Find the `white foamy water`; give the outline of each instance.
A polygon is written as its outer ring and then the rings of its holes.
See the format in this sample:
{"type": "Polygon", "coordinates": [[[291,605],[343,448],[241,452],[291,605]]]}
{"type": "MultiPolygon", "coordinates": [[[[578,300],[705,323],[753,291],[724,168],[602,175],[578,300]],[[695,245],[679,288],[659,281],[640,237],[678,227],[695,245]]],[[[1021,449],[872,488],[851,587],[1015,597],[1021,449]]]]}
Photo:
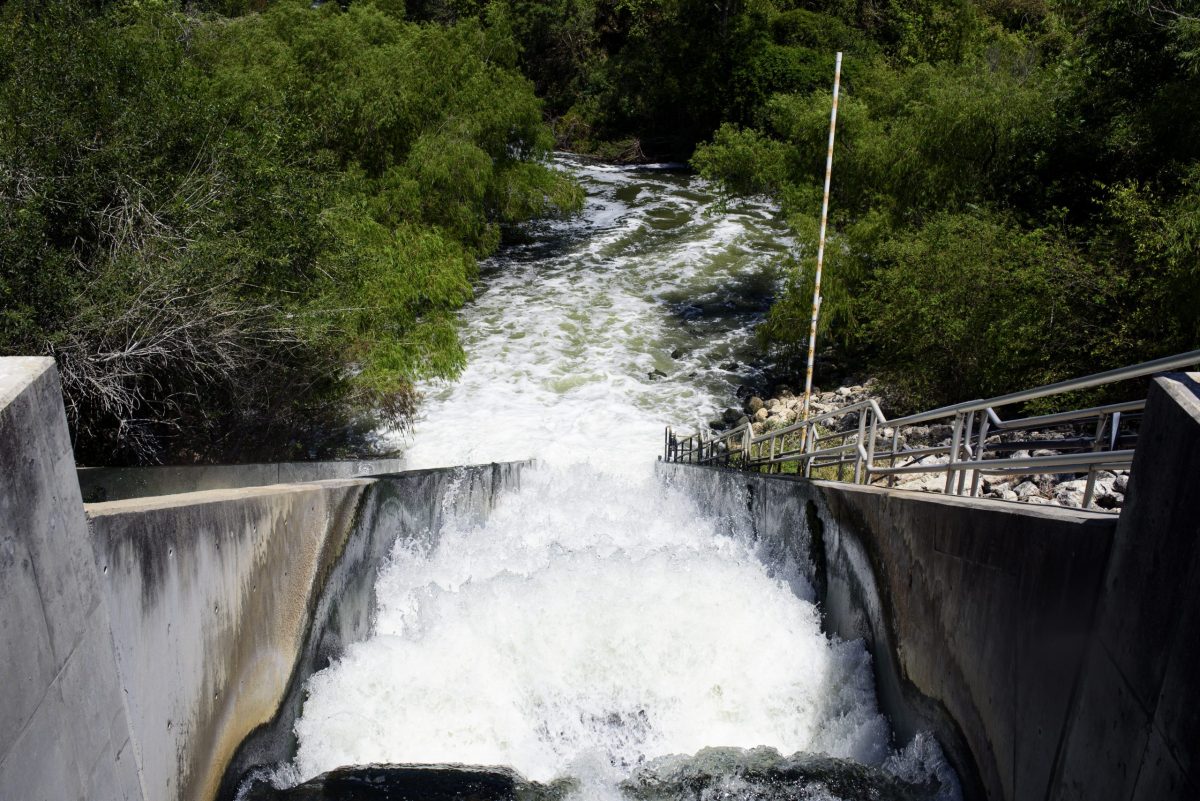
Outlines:
{"type": "Polygon", "coordinates": [[[485,271],[477,300],[461,318],[470,364],[458,383],[428,387],[424,414],[407,442],[407,463],[415,467],[538,457],[539,463],[481,526],[451,519],[436,537],[400,542],[377,584],[379,603],[373,634],[312,680],[298,725],[299,754],[285,773],[294,783],[343,765],[396,762],[509,765],[533,780],[578,776],[584,798],[613,798],[616,782],[650,758],[715,746],[772,746],[784,753],[807,751],[847,757],[915,778],[940,760],[936,746],[923,739],[898,755],[890,750],[888,725],[876,708],[869,659],[861,643],[832,642],[823,632],[803,574],[770,575],[755,555],[750,521],[741,515],[705,516],[685,493],[656,481],[651,472],[665,424],[706,419],[730,402],[736,383],[755,377],[745,362],[749,336],[784,246],[784,228],[770,207],[753,204],[722,210],[697,180],[664,172],[639,172],[565,162],[590,192],[583,218],[547,226],[531,244],[495,260],[485,271]]]}
{"type": "Polygon", "coordinates": [[[532,457],[562,464],[585,460],[611,470],[645,469],[661,449],[662,428],[669,424],[694,423],[711,418],[731,402],[736,385],[757,375],[745,362],[754,349],[747,332],[762,315],[791,242],[777,211],[765,203],[740,202],[723,209],[701,180],[667,171],[621,169],[563,161],[587,189],[587,205],[579,217],[543,226],[530,246],[510,249],[486,265],[476,299],[462,314],[462,336],[470,362],[457,382],[424,387],[427,399],[412,436],[393,436],[406,446],[405,461],[414,468],[532,457]]]}

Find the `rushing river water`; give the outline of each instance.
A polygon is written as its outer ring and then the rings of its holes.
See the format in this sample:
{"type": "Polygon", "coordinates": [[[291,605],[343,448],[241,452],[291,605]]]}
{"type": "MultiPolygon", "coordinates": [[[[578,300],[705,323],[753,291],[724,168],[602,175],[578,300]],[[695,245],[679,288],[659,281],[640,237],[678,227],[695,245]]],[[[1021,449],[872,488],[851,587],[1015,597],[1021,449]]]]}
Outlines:
{"type": "MultiPolygon", "coordinates": [[[[461,316],[469,366],[458,382],[428,387],[424,413],[406,442],[408,464],[419,467],[535,457],[540,461],[481,527],[451,520],[432,551],[399,547],[380,578],[374,634],[309,682],[295,761],[279,774],[295,784],[342,765],[377,763],[456,763],[510,766],[536,782],[572,776],[575,795],[588,799],[619,798],[621,782],[640,769],[680,767],[661,758],[718,746],[829,754],[914,781],[946,770],[932,740],[896,744],[876,706],[869,659],[861,643],[833,641],[825,635],[804,574],[770,575],[755,557],[748,519],[704,517],[684,493],[661,484],[651,475],[665,424],[706,420],[730,403],[736,384],[755,378],[746,357],[789,240],[774,208],[746,202],[724,208],[699,179],[673,171],[619,169],[562,159],[589,192],[583,215],[534,229],[531,243],[508,250],[485,266],[476,301],[461,316]]],[[[790,798],[851,797],[826,780],[795,789],[790,798]]]]}

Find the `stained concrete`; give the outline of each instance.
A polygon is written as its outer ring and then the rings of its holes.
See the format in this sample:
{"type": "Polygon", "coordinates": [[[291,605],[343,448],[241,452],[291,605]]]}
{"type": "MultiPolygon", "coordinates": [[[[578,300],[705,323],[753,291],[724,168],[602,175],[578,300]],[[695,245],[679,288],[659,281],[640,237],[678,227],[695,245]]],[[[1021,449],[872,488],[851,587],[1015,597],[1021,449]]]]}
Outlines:
{"type": "Polygon", "coordinates": [[[967,499],[664,463],[659,472],[694,495],[711,513],[726,514],[749,505],[763,562],[778,569],[787,564],[807,566],[829,632],[845,639],[864,639],[873,657],[879,700],[901,742],[920,731],[934,731],[962,780],[968,798],[1021,799],[1044,798],[1078,668],[1082,659],[1116,521],[1112,516],[1060,508],[1028,507],[997,501],[967,499]]]}
{"type": "MultiPolygon", "coordinates": [[[[83,505],[57,375],[52,359],[0,359],[0,798],[24,801],[210,801],[227,771],[236,776],[242,742],[256,744],[259,754],[284,756],[303,680],[369,631],[375,573],[397,538],[435,537],[447,512],[486,516],[497,494],[517,484],[523,463],[401,473],[381,478],[358,478],[203,491],[83,505]]],[[[274,475],[290,475],[285,464],[274,475]]]]}
{"type": "Polygon", "coordinates": [[[0,358],[0,714],[0,798],[26,800],[145,799],[138,762],[130,747],[126,695],[117,673],[108,611],[91,551],[56,370],[50,358],[0,358]]]}
{"type": "Polygon", "coordinates": [[[1072,709],[1071,723],[1061,756],[1053,799],[1117,799],[1200,798],[1200,456],[1200,373],[1157,377],[1151,386],[1133,465],[1131,487],[1118,526],[1084,678],[1072,709]]]}
{"type": "Polygon", "coordinates": [[[242,464],[238,465],[190,465],[122,467],[80,467],[77,472],[82,495],[86,502],[92,503],[211,490],[351,478],[361,478],[399,472],[404,469],[401,459],[355,460],[242,464]]]}

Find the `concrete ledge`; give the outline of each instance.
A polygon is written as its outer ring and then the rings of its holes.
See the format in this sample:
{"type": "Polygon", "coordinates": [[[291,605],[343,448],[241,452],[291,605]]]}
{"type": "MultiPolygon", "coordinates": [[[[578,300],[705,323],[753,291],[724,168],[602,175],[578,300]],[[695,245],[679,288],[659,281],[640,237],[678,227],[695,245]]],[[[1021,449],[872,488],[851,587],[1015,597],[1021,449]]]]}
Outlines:
{"type": "Polygon", "coordinates": [[[133,498],[168,495],[220,489],[317,481],[344,478],[359,478],[404,471],[401,459],[368,460],[270,463],[235,465],[192,465],[145,467],[80,467],[77,472],[82,496],[86,502],[96,503],[133,498]]]}

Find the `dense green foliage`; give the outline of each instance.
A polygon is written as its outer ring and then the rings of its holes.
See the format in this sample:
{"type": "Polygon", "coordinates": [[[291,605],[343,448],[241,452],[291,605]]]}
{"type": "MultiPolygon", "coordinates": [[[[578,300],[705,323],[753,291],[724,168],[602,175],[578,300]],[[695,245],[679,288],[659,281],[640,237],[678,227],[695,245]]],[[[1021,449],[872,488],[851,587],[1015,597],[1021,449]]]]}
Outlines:
{"type": "Polygon", "coordinates": [[[616,159],[683,157],[734,193],[772,195],[781,201],[809,253],[762,331],[769,344],[787,357],[807,335],[834,52],[845,51],[824,312],[824,329],[843,368],[867,369],[886,379],[896,405],[912,407],[954,401],[1200,347],[1200,241],[1196,231],[1200,186],[1200,2],[1137,0],[572,0],[419,0],[409,12],[428,20],[489,19],[513,31],[522,67],[546,98],[561,144],[616,159]]]}
{"type": "Polygon", "coordinates": [[[102,4],[28,1],[0,7],[0,354],[50,354],[58,360],[80,459],[93,462],[334,454],[381,412],[400,425],[412,408],[414,380],[455,374],[463,362],[451,312],[469,298],[477,259],[498,247],[504,225],[578,207],[579,189],[539,161],[553,142],[531,85],[515,68],[515,46],[506,27],[469,20],[453,25],[413,24],[386,1],[310,9],[307,0],[277,2],[261,13],[221,16],[239,5],[202,12],[159,0],[102,4]]]}
{"type": "MultiPolygon", "coordinates": [[[[836,20],[871,37],[867,46],[848,43],[836,149],[823,323],[843,360],[883,376],[897,406],[925,406],[991,394],[1200,347],[1200,6],[1168,8],[1129,0],[1023,5],[934,3],[914,20],[953,20],[936,31],[909,27],[895,5],[887,37],[871,31],[858,8],[825,11],[836,20]]],[[[803,92],[778,91],[761,103],[750,126],[727,123],[693,157],[698,170],[736,192],[777,196],[809,246],[807,257],[762,331],[783,352],[803,346],[806,336],[829,111],[829,89],[803,92]]]]}

